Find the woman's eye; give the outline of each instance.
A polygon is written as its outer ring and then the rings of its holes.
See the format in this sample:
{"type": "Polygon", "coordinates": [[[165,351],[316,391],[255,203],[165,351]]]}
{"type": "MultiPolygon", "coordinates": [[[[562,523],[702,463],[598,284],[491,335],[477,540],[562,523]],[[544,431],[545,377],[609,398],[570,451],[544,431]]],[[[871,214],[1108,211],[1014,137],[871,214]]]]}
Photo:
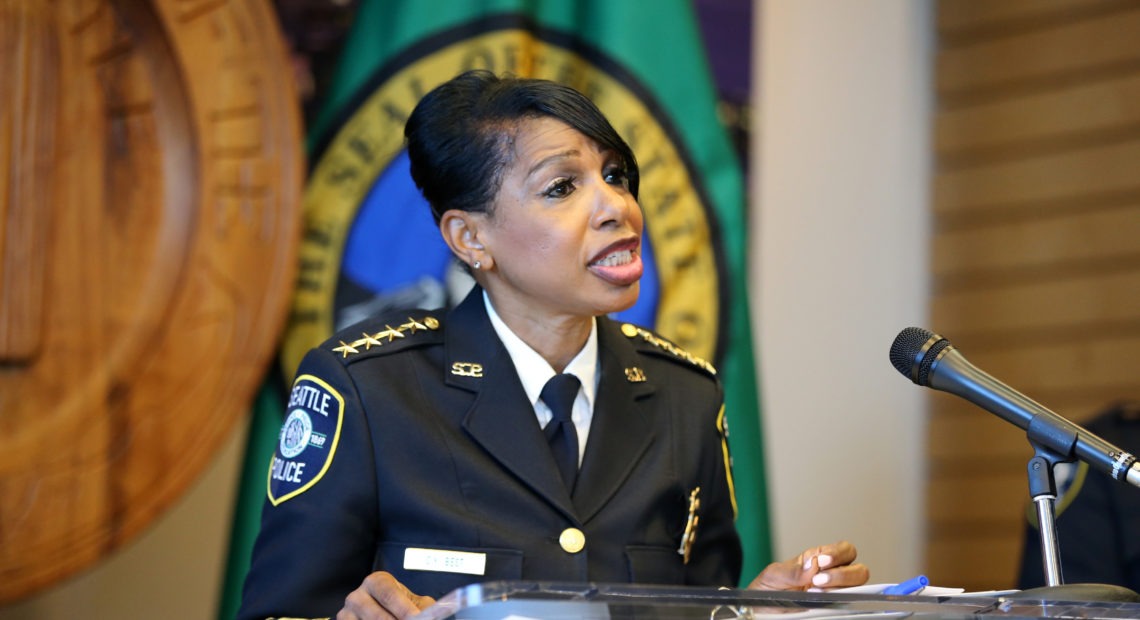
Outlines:
{"type": "Polygon", "coordinates": [[[574,181],[571,177],[567,179],[561,179],[552,184],[545,192],[545,196],[552,198],[561,198],[570,195],[575,190],[574,181]]]}
{"type": "Polygon", "coordinates": [[[605,175],[606,182],[612,185],[619,185],[624,188],[628,189],[629,185],[629,179],[627,171],[622,168],[617,168],[607,172],[605,175]]]}

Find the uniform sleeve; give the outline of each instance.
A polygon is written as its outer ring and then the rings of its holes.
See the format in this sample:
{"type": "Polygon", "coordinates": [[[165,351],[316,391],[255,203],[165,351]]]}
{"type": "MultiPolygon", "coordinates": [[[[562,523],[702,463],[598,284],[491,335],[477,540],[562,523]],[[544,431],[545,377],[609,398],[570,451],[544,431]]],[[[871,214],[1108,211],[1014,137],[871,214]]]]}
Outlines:
{"type": "Polygon", "coordinates": [[[724,416],[723,392],[717,382],[717,397],[701,422],[700,464],[702,477],[698,528],[686,573],[687,584],[695,585],[738,587],[742,566],[742,549],[735,523],[736,508],[731,475],[731,462],[724,416]]]}
{"type": "Polygon", "coordinates": [[[269,464],[262,520],[244,587],[239,619],[278,617],[333,617],[343,605],[345,597],[370,573],[377,542],[377,509],[375,469],[369,431],[354,385],[343,364],[330,352],[314,349],[303,360],[291,388],[277,449],[269,464]]]}

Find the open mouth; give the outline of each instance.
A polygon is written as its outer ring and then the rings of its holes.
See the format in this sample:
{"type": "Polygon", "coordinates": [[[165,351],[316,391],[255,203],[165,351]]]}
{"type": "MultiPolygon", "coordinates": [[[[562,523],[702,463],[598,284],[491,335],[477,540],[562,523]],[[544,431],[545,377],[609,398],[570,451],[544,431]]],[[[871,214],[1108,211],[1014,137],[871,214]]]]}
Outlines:
{"type": "Polygon", "coordinates": [[[633,262],[634,258],[634,254],[632,250],[627,249],[611,253],[596,261],[592,264],[597,266],[606,267],[618,266],[627,264],[633,262]]]}
{"type": "Polygon", "coordinates": [[[637,282],[642,275],[644,267],[639,252],[639,243],[637,239],[631,239],[614,244],[599,254],[599,258],[589,262],[589,269],[596,275],[610,283],[621,286],[627,286],[637,282]]]}

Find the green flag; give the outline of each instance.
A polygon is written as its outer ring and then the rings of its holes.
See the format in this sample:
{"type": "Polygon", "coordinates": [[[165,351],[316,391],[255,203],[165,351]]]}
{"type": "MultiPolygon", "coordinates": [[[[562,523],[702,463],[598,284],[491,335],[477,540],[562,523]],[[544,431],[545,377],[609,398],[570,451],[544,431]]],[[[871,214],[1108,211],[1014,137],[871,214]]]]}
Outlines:
{"type": "Polygon", "coordinates": [[[282,371],[290,375],[306,351],[343,326],[390,306],[416,305],[429,307],[455,303],[462,295],[450,285],[454,262],[409,174],[402,127],[415,104],[431,88],[465,70],[476,69],[556,80],[574,87],[593,99],[635,151],[641,168],[640,202],[646,218],[641,300],[617,319],[650,326],[697,356],[714,361],[726,389],[726,422],[730,429],[739,528],[745,551],[743,579],[747,583],[771,558],[759,413],[745,285],[744,199],[742,175],[725,130],[715,115],[715,93],[692,6],[687,0],[432,0],[362,0],[322,110],[308,135],[313,165],[306,190],[300,271],[290,321],[282,347],[282,371]]]}

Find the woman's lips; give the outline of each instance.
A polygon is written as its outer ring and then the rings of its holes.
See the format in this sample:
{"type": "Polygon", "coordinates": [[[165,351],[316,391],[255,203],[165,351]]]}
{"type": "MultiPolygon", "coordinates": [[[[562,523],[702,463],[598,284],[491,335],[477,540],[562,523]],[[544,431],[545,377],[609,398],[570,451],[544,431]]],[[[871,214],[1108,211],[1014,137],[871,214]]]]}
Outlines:
{"type": "Polygon", "coordinates": [[[644,267],[638,250],[640,245],[636,240],[620,242],[611,246],[605,250],[588,265],[592,273],[613,284],[625,286],[635,283],[642,277],[644,267]]]}

